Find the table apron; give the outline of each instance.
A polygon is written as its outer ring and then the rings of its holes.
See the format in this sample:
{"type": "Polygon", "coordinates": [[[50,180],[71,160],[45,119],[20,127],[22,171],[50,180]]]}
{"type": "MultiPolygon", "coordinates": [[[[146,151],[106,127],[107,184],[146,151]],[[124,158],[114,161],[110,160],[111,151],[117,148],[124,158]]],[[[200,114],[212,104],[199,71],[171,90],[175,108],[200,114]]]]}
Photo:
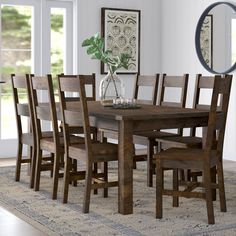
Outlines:
{"type": "Polygon", "coordinates": [[[163,119],[147,120],[138,121],[138,120],[133,121],[133,131],[141,131],[150,130],[157,129],[155,130],[162,129],[180,128],[199,127],[207,126],[208,122],[208,117],[194,117],[196,118],[191,117],[189,118],[167,118],[163,119]]]}

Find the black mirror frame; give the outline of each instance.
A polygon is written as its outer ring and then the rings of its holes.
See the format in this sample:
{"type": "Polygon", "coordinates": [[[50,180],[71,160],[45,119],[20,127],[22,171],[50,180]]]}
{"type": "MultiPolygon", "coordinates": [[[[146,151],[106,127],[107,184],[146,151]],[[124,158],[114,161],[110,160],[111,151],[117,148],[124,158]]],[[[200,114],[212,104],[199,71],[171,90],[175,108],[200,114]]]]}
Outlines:
{"type": "Polygon", "coordinates": [[[206,61],[205,61],[201,52],[200,41],[200,36],[202,25],[204,21],[205,18],[212,9],[217,6],[222,4],[226,5],[230,7],[236,12],[236,5],[231,4],[233,3],[225,2],[216,2],[207,7],[203,12],[198,21],[196,29],[195,38],[195,44],[197,55],[202,65],[208,72],[216,74],[226,74],[231,72],[236,69],[236,61],[232,66],[232,67],[227,70],[223,72],[219,72],[215,71],[207,65],[206,61]]]}

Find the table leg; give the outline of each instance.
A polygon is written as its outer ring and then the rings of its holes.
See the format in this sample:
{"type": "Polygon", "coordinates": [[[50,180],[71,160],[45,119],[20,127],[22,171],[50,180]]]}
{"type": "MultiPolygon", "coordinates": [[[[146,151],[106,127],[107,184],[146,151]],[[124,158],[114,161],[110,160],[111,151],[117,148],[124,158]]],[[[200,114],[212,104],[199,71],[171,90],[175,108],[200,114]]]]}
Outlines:
{"type": "Polygon", "coordinates": [[[132,214],[133,212],[133,158],[132,154],[133,142],[132,121],[120,121],[119,124],[119,164],[118,162],[119,168],[119,185],[118,212],[125,215],[128,214],[132,214]]]}

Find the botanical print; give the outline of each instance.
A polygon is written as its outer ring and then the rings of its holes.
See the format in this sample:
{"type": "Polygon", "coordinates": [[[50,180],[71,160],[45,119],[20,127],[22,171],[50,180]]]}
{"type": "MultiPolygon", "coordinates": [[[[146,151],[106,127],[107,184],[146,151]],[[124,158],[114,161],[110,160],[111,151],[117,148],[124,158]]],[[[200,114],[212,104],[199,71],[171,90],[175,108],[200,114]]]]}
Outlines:
{"type": "MultiPolygon", "coordinates": [[[[128,73],[133,73],[138,72],[139,60],[139,29],[139,11],[134,11],[116,10],[106,9],[105,12],[104,32],[105,44],[105,49],[110,49],[114,58],[121,53],[126,53],[131,55],[131,59],[129,63],[128,73]]],[[[127,72],[127,70],[121,69],[117,72],[127,72]]],[[[105,66],[105,72],[108,70],[105,66]]]]}
{"type": "Polygon", "coordinates": [[[212,68],[212,31],[212,15],[207,15],[204,20],[203,24],[202,25],[200,37],[200,41],[201,51],[203,57],[205,61],[209,67],[210,68],[212,68]]]}

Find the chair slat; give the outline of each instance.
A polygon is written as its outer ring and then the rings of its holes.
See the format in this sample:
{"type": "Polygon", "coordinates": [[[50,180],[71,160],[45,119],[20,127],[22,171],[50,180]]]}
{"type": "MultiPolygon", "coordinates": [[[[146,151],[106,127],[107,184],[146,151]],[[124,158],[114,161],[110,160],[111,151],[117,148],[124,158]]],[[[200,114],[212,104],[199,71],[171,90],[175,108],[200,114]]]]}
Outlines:
{"type": "Polygon", "coordinates": [[[182,76],[166,76],[163,84],[164,87],[183,87],[185,83],[185,78],[182,76]]]}
{"type": "Polygon", "coordinates": [[[140,86],[155,86],[156,84],[156,78],[155,80],[153,76],[148,76],[140,75],[138,79],[138,81],[137,85],[140,86]]]}
{"type": "Polygon", "coordinates": [[[79,127],[83,126],[83,121],[81,117],[78,113],[78,112],[66,110],[64,112],[65,118],[65,122],[64,120],[65,124],[66,124],[70,126],[81,126],[79,127]]]}
{"type": "Polygon", "coordinates": [[[22,88],[26,88],[26,77],[24,76],[16,76],[18,77],[13,77],[13,84],[14,88],[18,88],[16,89],[22,88]]]}
{"type": "Polygon", "coordinates": [[[213,76],[201,76],[199,80],[199,84],[198,87],[201,88],[212,89],[214,85],[214,81],[215,77],[213,76]]]}
{"type": "Polygon", "coordinates": [[[38,90],[48,90],[47,78],[45,77],[41,77],[37,76],[39,77],[33,77],[32,82],[33,89],[38,90]]]}
{"type": "Polygon", "coordinates": [[[29,107],[25,104],[19,104],[18,102],[17,107],[17,111],[18,115],[23,116],[30,117],[29,107]]]}
{"type": "Polygon", "coordinates": [[[41,120],[50,121],[52,120],[51,114],[49,108],[45,106],[44,107],[42,106],[37,106],[36,109],[37,114],[37,118],[41,120]]]}
{"type": "Polygon", "coordinates": [[[161,106],[172,107],[182,107],[182,104],[177,102],[161,102],[161,106]]]}

